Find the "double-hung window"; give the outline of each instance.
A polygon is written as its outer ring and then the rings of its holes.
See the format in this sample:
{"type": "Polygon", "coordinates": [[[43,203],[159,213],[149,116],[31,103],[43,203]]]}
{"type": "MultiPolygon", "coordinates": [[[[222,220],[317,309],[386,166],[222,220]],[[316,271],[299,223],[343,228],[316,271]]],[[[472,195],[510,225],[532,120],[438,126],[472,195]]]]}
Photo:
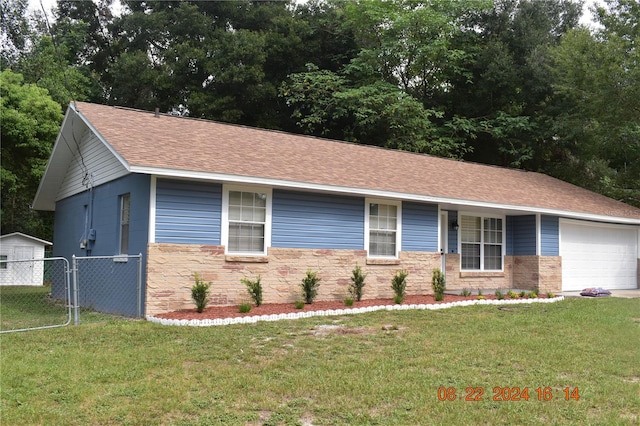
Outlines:
{"type": "Polygon", "coordinates": [[[365,221],[367,228],[365,231],[365,243],[370,257],[397,257],[400,246],[400,227],[401,207],[400,203],[384,202],[379,202],[372,200],[367,200],[365,221]]]}
{"type": "Polygon", "coordinates": [[[503,228],[504,222],[503,218],[461,215],[460,224],[461,260],[461,270],[467,270],[488,271],[503,270],[504,243],[504,232],[503,228]]]}
{"type": "Polygon", "coordinates": [[[224,190],[223,207],[223,220],[222,239],[228,253],[235,254],[266,254],[267,248],[270,243],[270,221],[271,191],[252,188],[241,188],[229,187],[224,190]]]}

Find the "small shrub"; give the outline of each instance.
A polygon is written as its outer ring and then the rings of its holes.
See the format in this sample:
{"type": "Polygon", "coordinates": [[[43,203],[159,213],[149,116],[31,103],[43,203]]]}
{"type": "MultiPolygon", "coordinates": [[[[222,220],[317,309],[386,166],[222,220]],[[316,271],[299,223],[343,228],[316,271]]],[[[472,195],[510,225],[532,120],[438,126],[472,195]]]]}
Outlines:
{"type": "Polygon", "coordinates": [[[536,298],[537,296],[537,294],[535,292],[531,291],[527,293],[527,298],[536,298]]]}
{"type": "Polygon", "coordinates": [[[533,291],[532,289],[532,292],[535,296],[536,297],[540,296],[539,295],[539,291],[538,289],[534,289],[533,291]]]}
{"type": "Polygon", "coordinates": [[[393,289],[395,295],[394,298],[394,303],[398,304],[402,303],[405,295],[406,285],[406,278],[409,273],[405,270],[398,270],[392,280],[391,288],[393,289]]]}
{"type": "Polygon", "coordinates": [[[295,302],[294,305],[296,309],[303,309],[305,304],[305,302],[301,300],[299,300],[295,302]]]}
{"type": "Polygon", "coordinates": [[[515,299],[519,297],[517,293],[512,290],[509,290],[507,294],[509,297],[510,298],[515,299]]]}
{"type": "Polygon", "coordinates": [[[554,298],[555,296],[555,294],[551,292],[548,292],[547,295],[548,298],[554,298]]]}
{"type": "Polygon", "coordinates": [[[354,269],[353,268],[351,279],[351,283],[349,287],[349,293],[356,301],[360,301],[363,293],[363,288],[365,285],[365,279],[368,274],[363,274],[362,269],[357,263],[354,269]]]}
{"type": "Polygon", "coordinates": [[[483,296],[483,292],[482,289],[479,288],[478,291],[478,296],[483,296]]]}
{"type": "Polygon", "coordinates": [[[461,296],[467,297],[471,295],[471,293],[469,289],[464,288],[461,293],[461,296]]]}
{"type": "Polygon", "coordinates": [[[444,292],[446,288],[445,276],[439,268],[434,268],[432,274],[432,287],[434,291],[436,301],[442,301],[444,297],[444,292]]]}
{"type": "Polygon", "coordinates": [[[481,294],[480,293],[477,297],[478,300],[483,300],[484,298],[485,297],[481,294]]]}
{"type": "Polygon", "coordinates": [[[250,303],[243,303],[239,305],[239,312],[242,313],[247,313],[251,311],[252,307],[250,303]]]}
{"type": "Polygon", "coordinates": [[[191,291],[192,300],[194,301],[198,313],[202,313],[208,304],[209,300],[210,287],[211,283],[205,281],[201,278],[197,272],[194,275],[195,284],[192,286],[191,291]]]}
{"type": "Polygon", "coordinates": [[[263,297],[263,292],[261,282],[261,277],[259,274],[256,279],[256,280],[252,281],[252,280],[246,278],[242,278],[241,282],[246,285],[248,293],[256,306],[261,306],[263,297]]]}
{"type": "Polygon", "coordinates": [[[499,290],[499,289],[495,291],[495,295],[498,300],[502,300],[504,299],[504,295],[501,290],[499,290]]]}
{"type": "Polygon", "coordinates": [[[319,283],[321,279],[317,275],[317,273],[309,269],[307,270],[305,278],[302,279],[301,285],[303,294],[304,302],[308,304],[311,304],[317,295],[318,291],[319,283]]]}
{"type": "Polygon", "coordinates": [[[345,306],[351,307],[352,305],[353,307],[354,299],[352,298],[345,298],[344,301],[345,306]]]}
{"type": "Polygon", "coordinates": [[[525,291],[521,291],[519,294],[519,295],[521,298],[525,298],[526,294],[526,292],[525,291]]]}

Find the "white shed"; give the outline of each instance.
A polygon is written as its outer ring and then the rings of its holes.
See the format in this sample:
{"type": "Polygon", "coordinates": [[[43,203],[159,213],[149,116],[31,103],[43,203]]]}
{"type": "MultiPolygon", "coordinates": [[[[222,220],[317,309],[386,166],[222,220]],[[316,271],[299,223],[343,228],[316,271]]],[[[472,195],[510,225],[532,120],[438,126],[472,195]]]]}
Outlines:
{"type": "Polygon", "coordinates": [[[28,262],[1,262],[7,260],[11,261],[15,260],[44,259],[45,251],[45,247],[52,245],[52,243],[41,239],[17,232],[0,236],[0,285],[27,285],[32,286],[43,285],[44,273],[44,261],[40,260],[35,260],[28,262]]]}

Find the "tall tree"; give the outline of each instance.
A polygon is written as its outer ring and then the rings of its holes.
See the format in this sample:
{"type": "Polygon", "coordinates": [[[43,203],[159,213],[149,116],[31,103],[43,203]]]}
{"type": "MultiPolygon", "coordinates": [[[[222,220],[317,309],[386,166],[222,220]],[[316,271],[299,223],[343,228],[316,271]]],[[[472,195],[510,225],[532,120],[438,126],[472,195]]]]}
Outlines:
{"type": "Polygon", "coordinates": [[[463,33],[457,42],[464,46],[476,46],[473,57],[464,66],[469,74],[455,80],[450,91],[436,100],[446,105],[448,114],[457,117],[469,126],[469,142],[474,149],[467,159],[485,163],[539,170],[539,140],[547,137],[546,129],[540,122],[540,116],[544,114],[546,105],[553,93],[552,84],[548,70],[550,59],[549,49],[559,44],[562,35],[568,30],[576,26],[581,12],[581,4],[568,0],[496,0],[493,7],[470,16],[469,25],[475,30],[463,33]]]}
{"type": "Polygon", "coordinates": [[[455,117],[444,118],[446,112],[434,98],[445,96],[450,91],[453,78],[464,78],[465,71],[461,66],[467,59],[470,52],[454,45],[455,36],[471,30],[465,23],[465,16],[488,5],[484,2],[464,2],[436,1],[426,3],[406,0],[393,2],[333,2],[344,10],[345,24],[354,34],[360,49],[352,60],[335,72],[310,67],[309,71],[292,75],[290,81],[283,86],[282,94],[293,109],[298,124],[306,133],[326,135],[358,142],[458,158],[467,151],[465,123],[455,117]]]}
{"type": "Polygon", "coordinates": [[[640,4],[634,0],[606,0],[606,6],[595,9],[597,20],[601,27],[592,32],[585,28],[570,32],[554,51],[554,86],[557,96],[554,115],[550,122],[554,131],[554,138],[550,142],[550,151],[555,153],[556,167],[550,167],[550,172],[566,179],[635,205],[640,205],[640,118],[640,12],[640,4]]]}
{"type": "Polygon", "coordinates": [[[45,213],[31,211],[30,205],[35,195],[63,117],[61,107],[49,96],[47,91],[32,84],[24,84],[22,76],[9,70],[0,72],[0,113],[2,117],[1,136],[2,141],[1,152],[2,162],[0,167],[1,175],[1,225],[3,234],[18,231],[48,239],[52,238],[52,216],[45,213]]]}
{"type": "Polygon", "coordinates": [[[29,0],[0,0],[0,38],[1,42],[0,65],[0,69],[3,69],[15,62],[20,53],[24,51],[27,47],[31,30],[31,26],[27,16],[29,0]]]}

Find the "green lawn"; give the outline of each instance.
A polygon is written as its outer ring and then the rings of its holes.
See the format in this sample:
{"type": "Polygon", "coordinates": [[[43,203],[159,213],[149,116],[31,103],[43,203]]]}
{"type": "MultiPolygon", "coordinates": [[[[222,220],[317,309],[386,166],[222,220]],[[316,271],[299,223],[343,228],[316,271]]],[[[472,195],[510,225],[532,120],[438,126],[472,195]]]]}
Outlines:
{"type": "Polygon", "coordinates": [[[437,311],[383,311],[351,316],[310,318],[301,320],[201,328],[163,326],[142,321],[114,319],[54,329],[1,335],[1,424],[81,425],[233,425],[438,424],[638,424],[640,409],[640,299],[587,299],[571,299],[551,304],[461,307],[437,311]],[[493,401],[495,388],[528,388],[529,400],[493,401]],[[438,394],[446,396],[446,388],[455,388],[456,400],[439,401],[438,394]],[[465,401],[465,395],[478,396],[483,389],[482,401],[465,401]],[[566,401],[565,387],[573,397],[566,401]]]}
{"type": "Polygon", "coordinates": [[[0,330],[4,331],[11,330],[37,327],[59,325],[67,323],[69,319],[69,310],[63,301],[50,299],[51,288],[48,286],[0,286],[0,330]]]}

